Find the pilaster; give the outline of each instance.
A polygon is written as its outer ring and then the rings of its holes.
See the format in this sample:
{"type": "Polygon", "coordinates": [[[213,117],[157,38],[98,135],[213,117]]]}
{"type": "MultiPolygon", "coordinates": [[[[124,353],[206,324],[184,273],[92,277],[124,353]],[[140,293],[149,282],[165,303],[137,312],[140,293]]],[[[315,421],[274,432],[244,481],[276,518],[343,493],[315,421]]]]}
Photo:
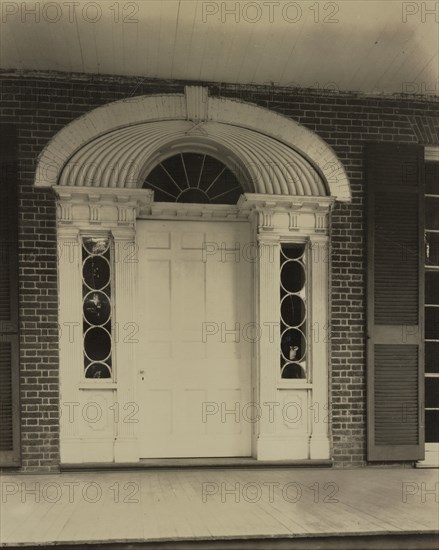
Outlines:
{"type": "Polygon", "coordinates": [[[259,247],[259,260],[257,264],[256,283],[257,322],[263,335],[258,344],[256,366],[257,393],[261,412],[256,443],[254,450],[257,460],[283,460],[288,459],[329,458],[330,452],[328,429],[328,328],[328,218],[333,199],[326,197],[312,198],[304,196],[270,196],[254,194],[247,194],[242,196],[238,204],[241,212],[250,211],[259,247]],[[309,374],[306,379],[282,379],[280,372],[280,251],[283,243],[309,244],[305,263],[307,271],[307,369],[309,374]],[[315,333],[311,327],[320,327],[319,337],[315,339],[315,333]]]}
{"type": "Polygon", "coordinates": [[[139,408],[136,392],[136,382],[135,347],[139,342],[137,338],[138,330],[135,299],[136,281],[136,268],[138,261],[135,238],[135,230],[134,225],[112,229],[115,251],[114,278],[115,302],[115,348],[117,391],[117,406],[118,414],[115,420],[116,437],[114,448],[114,462],[134,462],[139,460],[139,454],[137,440],[137,426],[139,419],[137,412],[139,408]]]}
{"type": "Polygon", "coordinates": [[[328,294],[329,288],[329,241],[327,236],[311,236],[310,241],[311,246],[310,259],[311,290],[310,303],[311,318],[313,322],[309,336],[311,347],[312,379],[311,435],[310,444],[310,459],[326,459],[330,457],[329,425],[328,380],[329,346],[330,331],[328,313],[329,298],[328,294]]]}
{"type": "MultiPolygon", "coordinates": [[[[78,395],[78,387],[80,383],[84,366],[82,343],[82,284],[81,261],[81,247],[79,230],[68,223],[58,227],[58,262],[59,320],[60,364],[60,429],[62,441],[61,450],[61,462],[82,462],[82,449],[80,443],[80,401],[78,395]]],[[[70,221],[68,214],[63,220],[70,221]]]]}

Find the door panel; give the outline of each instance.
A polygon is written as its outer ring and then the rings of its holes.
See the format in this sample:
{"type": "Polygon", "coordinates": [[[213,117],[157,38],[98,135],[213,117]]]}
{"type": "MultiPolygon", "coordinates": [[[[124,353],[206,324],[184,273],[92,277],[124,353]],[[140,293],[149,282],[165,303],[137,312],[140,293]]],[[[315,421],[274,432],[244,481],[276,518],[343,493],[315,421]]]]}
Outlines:
{"type": "Polygon", "coordinates": [[[138,296],[139,340],[137,360],[139,373],[138,388],[140,416],[139,439],[142,458],[163,457],[218,456],[249,456],[251,452],[251,424],[241,420],[240,412],[245,404],[251,401],[251,344],[243,329],[252,321],[251,301],[253,285],[252,264],[240,256],[243,246],[249,242],[250,230],[248,223],[234,222],[168,222],[143,220],[138,222],[139,263],[138,268],[138,296]],[[237,410],[236,415],[229,410],[237,410]]]}

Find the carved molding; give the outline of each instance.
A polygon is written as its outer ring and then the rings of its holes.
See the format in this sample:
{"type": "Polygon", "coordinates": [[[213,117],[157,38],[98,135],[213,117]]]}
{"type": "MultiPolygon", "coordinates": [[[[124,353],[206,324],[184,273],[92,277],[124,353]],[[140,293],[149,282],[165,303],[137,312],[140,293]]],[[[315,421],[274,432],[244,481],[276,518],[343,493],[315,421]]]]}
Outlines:
{"type": "Polygon", "coordinates": [[[197,123],[203,121],[207,121],[208,107],[208,88],[199,86],[185,86],[185,93],[187,117],[187,120],[193,121],[197,123]]]}
{"type": "Polygon", "coordinates": [[[97,201],[100,199],[97,197],[89,197],[89,209],[90,223],[95,224],[100,224],[101,222],[100,209],[101,211],[101,206],[97,201]]]}
{"type": "Polygon", "coordinates": [[[58,206],[58,220],[62,223],[63,223],[67,224],[72,223],[73,219],[72,214],[72,207],[71,203],[66,200],[64,201],[59,203],[58,206]]]}
{"type": "Polygon", "coordinates": [[[214,220],[218,221],[223,220],[247,220],[251,214],[250,211],[242,211],[238,206],[232,205],[200,204],[153,202],[147,206],[142,206],[139,210],[138,219],[145,219],[151,218],[158,219],[183,219],[196,221],[197,220],[214,220]]]}
{"type": "Polygon", "coordinates": [[[299,196],[291,197],[283,196],[269,197],[265,195],[248,193],[241,196],[237,206],[243,212],[249,212],[250,217],[256,217],[256,221],[258,233],[274,232],[280,235],[286,235],[290,232],[322,233],[327,234],[329,230],[329,214],[335,199],[327,197],[318,197],[311,201],[309,197],[299,196]]]}
{"type": "Polygon", "coordinates": [[[332,196],[341,201],[351,201],[350,185],[344,167],[332,149],[316,134],[294,121],[271,110],[231,98],[208,97],[208,87],[186,86],[185,93],[142,96],[114,102],[95,109],[68,124],[50,140],[39,157],[35,177],[35,186],[42,187],[60,185],[105,187],[136,188],[143,174],[143,167],[162,148],[192,137],[226,148],[240,158],[241,164],[254,172],[252,180],[253,191],[271,194],[295,195],[297,177],[309,195],[325,194],[325,180],[332,196]],[[116,134],[120,136],[120,146],[108,156],[109,144],[116,134]],[[253,157],[249,152],[258,152],[253,157]]]}
{"type": "Polygon", "coordinates": [[[311,198],[318,196],[326,197],[328,192],[322,177],[311,163],[294,149],[267,136],[234,124],[224,124],[214,121],[165,120],[138,124],[131,127],[121,127],[84,145],[66,163],[58,178],[58,185],[65,187],[88,187],[94,189],[139,189],[150,172],[165,157],[186,150],[191,150],[215,155],[238,175],[244,188],[251,192],[263,194],[272,197],[305,195],[311,198]],[[114,149],[114,141],[121,145],[114,149]],[[107,154],[111,148],[112,154],[107,154]]]}
{"type": "Polygon", "coordinates": [[[54,190],[57,196],[57,203],[58,228],[68,225],[75,225],[82,228],[86,226],[101,226],[106,229],[121,226],[134,227],[138,213],[141,208],[148,210],[151,206],[153,194],[151,190],[141,190],[101,189],[91,192],[89,188],[67,188],[55,185],[54,190]]]}
{"type": "Polygon", "coordinates": [[[290,233],[328,233],[329,213],[334,202],[334,198],[324,197],[294,197],[279,195],[269,195],[250,193],[243,194],[236,205],[197,204],[157,202],[153,202],[153,192],[145,189],[136,190],[124,189],[94,189],[92,193],[89,188],[79,188],[55,186],[54,190],[58,198],[58,227],[77,226],[81,228],[99,226],[106,229],[121,227],[135,228],[136,219],[232,220],[253,221],[258,234],[273,233],[286,236],[290,233]]]}
{"type": "Polygon", "coordinates": [[[298,230],[299,228],[299,216],[297,212],[298,211],[293,211],[291,210],[288,212],[289,216],[289,230],[291,231],[298,230]]]}
{"type": "Polygon", "coordinates": [[[327,227],[327,214],[324,212],[316,212],[315,215],[315,227],[316,231],[321,232],[325,232],[325,231],[327,227]]]}

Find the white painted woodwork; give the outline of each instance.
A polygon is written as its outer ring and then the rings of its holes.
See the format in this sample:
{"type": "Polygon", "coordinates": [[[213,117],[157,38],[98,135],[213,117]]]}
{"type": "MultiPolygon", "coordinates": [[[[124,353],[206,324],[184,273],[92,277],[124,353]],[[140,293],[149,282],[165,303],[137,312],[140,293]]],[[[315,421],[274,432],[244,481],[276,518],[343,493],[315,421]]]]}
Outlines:
{"type": "Polygon", "coordinates": [[[416,468],[439,468],[439,443],[425,443],[425,456],[424,460],[416,462],[416,468]]]}
{"type": "Polygon", "coordinates": [[[307,363],[309,371],[308,380],[292,379],[281,379],[279,366],[280,346],[279,327],[268,337],[260,339],[257,350],[257,402],[266,409],[261,418],[255,447],[256,457],[261,460],[330,458],[330,449],[328,415],[328,386],[329,364],[326,337],[321,337],[315,342],[312,326],[327,327],[329,305],[328,288],[328,268],[327,239],[328,218],[332,200],[326,199],[314,204],[302,199],[299,204],[295,198],[272,200],[267,196],[255,195],[244,195],[238,203],[243,210],[249,209],[252,213],[260,249],[257,278],[258,283],[256,296],[257,312],[257,322],[261,328],[280,321],[280,243],[308,243],[309,247],[306,260],[308,285],[307,308],[307,363]]]}
{"type": "Polygon", "coordinates": [[[333,151],[318,135],[288,118],[252,104],[219,97],[209,97],[205,88],[185,86],[185,94],[170,94],[155,96],[143,96],[111,103],[95,109],[66,126],[45,147],[38,160],[34,185],[45,187],[52,185],[109,188],[141,188],[145,178],[155,165],[165,158],[184,150],[200,151],[217,157],[236,172],[245,192],[286,196],[307,195],[316,196],[329,194],[341,201],[350,201],[351,197],[349,182],[343,166],[333,151]]]}
{"type": "Polygon", "coordinates": [[[252,105],[209,97],[204,87],[186,87],[185,94],[144,97],[103,106],[69,125],[50,142],[39,159],[36,185],[52,186],[57,196],[58,245],[77,243],[75,259],[60,255],[60,323],[72,323],[77,329],[75,341],[66,343],[66,330],[61,338],[60,365],[62,404],[73,403],[72,419],[63,415],[61,423],[61,462],[137,462],[140,458],[252,456],[260,460],[330,458],[329,426],[327,419],[329,358],[325,338],[315,338],[312,327],[319,326],[323,333],[328,321],[328,257],[320,252],[328,246],[329,213],[334,201],[351,199],[348,179],[335,154],[319,137],[286,118],[252,105]],[[247,167],[241,183],[246,191],[235,206],[154,202],[152,191],[136,188],[156,161],[190,142],[194,151],[215,152],[225,162],[247,167]],[[109,235],[113,244],[113,379],[89,380],[83,379],[81,261],[80,236],[109,235]],[[282,242],[307,244],[308,378],[304,380],[281,380],[279,367],[280,345],[280,249],[282,242]],[[117,176],[105,170],[105,159],[115,158],[122,148],[128,161],[132,151],[144,151],[133,173],[129,164],[120,163],[117,176]],[[259,155],[270,171],[253,173],[249,161],[259,155]],[[213,323],[215,334],[202,341],[203,322],[213,323]],[[169,123],[187,132],[168,141],[169,123]],[[157,149],[142,141],[143,126],[153,130],[148,139],[157,149]],[[316,169],[320,168],[331,196],[326,196],[316,169]],[[129,137],[127,148],[120,147],[119,130],[129,137]],[[96,164],[76,164],[79,158],[103,160],[96,164]],[[65,163],[74,153],[76,169],[65,163]],[[137,140],[132,141],[132,128],[137,128],[137,140]],[[238,147],[240,139],[247,140],[244,147],[238,147]]]}
{"type": "Polygon", "coordinates": [[[82,329],[82,290],[81,249],[79,231],[76,227],[67,226],[58,228],[58,279],[59,301],[59,334],[60,342],[59,346],[60,374],[60,406],[61,462],[82,462],[83,458],[79,427],[80,423],[79,396],[78,388],[81,382],[83,366],[82,329]]]}
{"type": "MultiPolygon", "coordinates": [[[[100,386],[95,380],[91,380],[94,386],[82,387],[78,395],[79,406],[77,410],[80,437],[80,441],[78,446],[82,453],[82,460],[79,462],[112,462],[114,455],[114,446],[116,430],[116,425],[114,418],[115,390],[111,388],[107,388],[105,383],[100,386]]],[[[67,462],[77,462],[67,458],[67,462]]]]}
{"type": "Polygon", "coordinates": [[[168,156],[182,151],[195,150],[224,159],[240,180],[244,191],[281,195],[325,196],[327,192],[322,178],[310,163],[293,149],[268,136],[262,136],[257,132],[228,124],[206,121],[195,126],[192,121],[170,121],[148,122],[118,129],[83,146],[72,156],[64,166],[58,183],[63,186],[75,186],[133,188],[141,188],[144,180],[155,166],[168,156]]]}
{"type": "MultiPolygon", "coordinates": [[[[135,301],[136,275],[138,257],[133,224],[122,225],[126,221],[122,221],[117,229],[112,230],[114,242],[114,272],[113,295],[116,322],[113,331],[115,367],[115,376],[117,383],[117,402],[114,409],[113,416],[115,427],[114,462],[136,462],[139,456],[136,431],[138,420],[138,398],[136,390],[136,376],[132,366],[135,360],[135,349],[139,342],[137,334],[138,330],[136,300],[135,301]]],[[[126,212],[122,215],[119,208],[119,218],[127,219],[126,212]]]]}
{"type": "Polygon", "coordinates": [[[136,365],[138,369],[138,395],[140,411],[139,444],[141,458],[170,457],[188,457],[251,456],[251,424],[242,413],[251,401],[251,344],[246,336],[248,327],[252,321],[251,302],[253,288],[251,264],[244,253],[251,242],[249,224],[240,222],[214,222],[164,221],[144,220],[137,223],[137,241],[139,253],[137,296],[139,343],[136,347],[136,365]]]}
{"type": "Polygon", "coordinates": [[[426,146],[424,149],[424,157],[425,161],[438,162],[439,162],[439,146],[426,146]]]}
{"type": "Polygon", "coordinates": [[[309,276],[311,280],[311,294],[308,301],[308,309],[311,313],[308,335],[309,363],[312,369],[312,391],[309,396],[311,401],[308,405],[311,426],[310,459],[328,458],[330,454],[329,425],[329,374],[328,369],[329,359],[330,323],[329,314],[329,264],[330,260],[329,245],[329,237],[322,235],[315,235],[310,238],[311,249],[309,255],[309,276]]]}
{"type": "MultiPolygon", "coordinates": [[[[384,2],[380,0],[344,0],[340,2],[317,2],[310,0],[295,2],[238,2],[231,0],[216,2],[189,0],[94,2],[78,0],[73,4],[44,1],[37,2],[2,3],[2,17],[1,68],[6,69],[71,72],[227,83],[257,84],[303,88],[338,91],[361,91],[374,94],[382,92],[438,95],[437,25],[439,18],[438,5],[434,0],[422,2],[384,2]]],[[[131,94],[135,94],[137,83],[133,81],[131,94]]]]}
{"type": "Polygon", "coordinates": [[[257,322],[260,327],[265,329],[264,336],[258,342],[258,386],[257,400],[263,412],[259,424],[259,431],[257,436],[256,453],[257,458],[263,460],[271,460],[285,457],[280,455],[277,443],[276,425],[279,419],[277,412],[277,386],[280,350],[279,325],[280,318],[279,263],[279,242],[277,238],[273,239],[271,233],[267,236],[258,234],[259,253],[258,272],[258,286],[257,303],[258,311],[257,322]]]}
{"type": "Polygon", "coordinates": [[[61,463],[107,462],[132,462],[138,460],[136,423],[126,420],[136,419],[135,412],[136,401],[133,363],[132,324],[135,329],[133,293],[135,269],[135,242],[135,218],[140,196],[144,205],[151,202],[151,193],[145,191],[94,192],[84,187],[81,192],[72,194],[69,190],[57,188],[57,195],[59,294],[60,356],[61,419],[60,423],[61,463]],[[113,379],[84,379],[84,371],[82,328],[82,262],[81,235],[111,235],[114,244],[113,259],[113,272],[114,276],[112,304],[113,308],[113,379]]]}
{"type": "Polygon", "coordinates": [[[61,425],[61,454],[63,462],[134,462],[146,457],[199,456],[252,456],[261,460],[330,458],[327,412],[329,362],[326,342],[322,338],[312,339],[311,326],[324,327],[328,319],[328,259],[326,254],[329,212],[334,199],[327,197],[297,197],[244,194],[236,205],[195,205],[179,203],[154,203],[150,190],[68,188],[54,187],[58,197],[58,234],[60,247],[77,242],[73,262],[66,254],[60,254],[60,323],[72,323],[78,331],[72,344],[61,338],[60,362],[62,407],[74,407],[71,423],[63,414],[61,425]],[[110,234],[114,243],[113,380],[83,380],[80,236],[110,234]],[[279,252],[281,242],[311,243],[307,260],[309,285],[308,308],[308,331],[310,376],[309,380],[281,380],[279,365],[279,252]],[[215,338],[200,342],[203,320],[218,325],[215,338]],[[219,405],[218,413],[204,416],[207,422],[201,422],[200,399],[219,405]],[[239,343],[234,344],[220,342],[225,330],[235,329],[238,322],[239,343]],[[245,339],[242,330],[254,322],[260,336],[255,337],[250,328],[245,339]],[[222,242],[229,243],[226,252],[221,253],[222,242]],[[208,248],[203,262],[203,239],[208,248]],[[221,407],[230,412],[221,417],[221,407]],[[245,406],[254,402],[254,410],[245,406]]]}

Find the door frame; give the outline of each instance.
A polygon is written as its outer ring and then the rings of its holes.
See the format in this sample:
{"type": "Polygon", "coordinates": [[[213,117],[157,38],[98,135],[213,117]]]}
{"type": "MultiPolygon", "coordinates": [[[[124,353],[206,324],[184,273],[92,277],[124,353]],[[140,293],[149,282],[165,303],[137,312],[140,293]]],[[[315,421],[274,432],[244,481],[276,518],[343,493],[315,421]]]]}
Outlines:
{"type": "MultiPolygon", "coordinates": [[[[329,261],[317,259],[316,251],[329,247],[329,219],[333,202],[351,202],[350,183],[342,163],[324,140],[292,119],[256,105],[222,97],[210,97],[208,87],[187,85],[181,93],[134,97],[136,108],[124,99],[97,108],[70,123],[53,137],[39,156],[34,179],[35,188],[52,188],[57,196],[58,249],[70,252],[59,257],[59,322],[82,324],[80,260],[78,254],[82,236],[103,233],[112,240],[116,258],[114,263],[115,320],[120,328],[132,322],[135,303],[132,290],[135,283],[135,219],[144,217],[198,219],[249,219],[261,254],[256,265],[255,323],[279,321],[279,262],[264,260],[264,254],[276,258],[283,242],[306,242],[311,250],[310,318],[324,329],[329,320],[329,261]],[[154,203],[152,192],[142,188],[147,173],[165,151],[175,152],[207,147],[219,159],[234,159],[242,172],[246,192],[234,206],[179,205],[154,203]],[[121,135],[122,147],[113,148],[116,135],[121,135]],[[127,255],[126,261],[120,261],[120,255],[127,255]]],[[[60,417],[61,462],[134,462],[138,460],[137,427],[135,423],[114,421],[114,410],[135,401],[135,380],[131,369],[117,369],[117,365],[133,363],[133,346],[120,339],[115,345],[116,377],[110,381],[83,380],[82,334],[71,342],[64,337],[70,332],[65,330],[60,338],[60,369],[61,407],[68,401],[81,407],[93,398],[101,400],[106,411],[98,427],[85,424],[76,408],[73,422],[67,413],[60,417]]],[[[279,334],[271,343],[258,342],[256,353],[257,386],[255,399],[260,403],[298,397],[304,415],[300,425],[291,426],[281,417],[274,422],[261,420],[255,428],[253,456],[259,459],[330,458],[329,424],[321,410],[328,406],[329,351],[328,341],[313,342],[310,358],[314,364],[310,386],[280,380],[272,366],[279,364],[279,334]],[[310,410],[317,398],[320,414],[310,410]]]]}
{"type": "MultiPolygon", "coordinates": [[[[60,251],[66,245],[72,254],[59,254],[59,323],[75,323],[82,326],[81,265],[79,254],[82,236],[108,234],[112,240],[115,252],[114,269],[114,291],[116,300],[114,320],[119,328],[131,327],[136,314],[136,219],[244,221],[251,224],[251,232],[259,251],[254,267],[255,292],[254,319],[260,328],[279,320],[279,256],[281,243],[305,243],[309,245],[310,270],[309,317],[311,323],[327,330],[329,318],[329,238],[330,212],[335,199],[330,197],[264,195],[252,193],[243,194],[236,205],[207,205],[176,203],[154,203],[152,191],[144,189],[97,189],[55,186],[58,201],[58,243],[60,251]]],[[[255,346],[253,371],[255,375],[255,402],[265,414],[255,423],[252,438],[252,456],[259,460],[329,459],[331,454],[329,414],[329,332],[309,344],[312,375],[308,380],[282,380],[273,365],[279,365],[279,335],[274,331],[272,339],[259,339],[255,346]],[[300,421],[291,422],[283,415],[286,404],[295,402],[300,411],[300,421]],[[270,411],[277,410],[273,418],[270,411]]],[[[70,343],[67,331],[63,331],[60,341],[60,380],[62,403],[71,402],[80,404],[76,412],[91,402],[99,403],[105,413],[99,425],[84,422],[79,413],[72,418],[62,413],[60,424],[61,463],[113,462],[126,463],[139,461],[138,426],[133,408],[137,401],[135,350],[131,340],[120,336],[114,344],[115,378],[111,380],[87,380],[83,378],[82,337],[75,338],[70,343]],[[115,420],[115,407],[120,414],[115,420]]]]}

